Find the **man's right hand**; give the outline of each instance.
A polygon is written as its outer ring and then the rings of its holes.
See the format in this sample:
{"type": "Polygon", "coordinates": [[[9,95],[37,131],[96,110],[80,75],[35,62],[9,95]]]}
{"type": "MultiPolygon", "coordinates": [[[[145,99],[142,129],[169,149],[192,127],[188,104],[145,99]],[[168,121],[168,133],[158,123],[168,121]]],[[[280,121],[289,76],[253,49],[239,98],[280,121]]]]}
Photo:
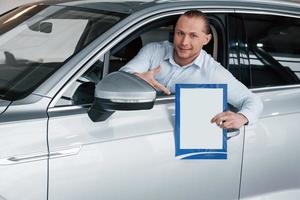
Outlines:
{"type": "Polygon", "coordinates": [[[159,66],[155,68],[146,72],[142,73],[134,73],[134,74],[147,82],[153,87],[156,89],[160,90],[165,93],[165,94],[170,95],[171,93],[167,88],[155,80],[155,75],[159,73],[160,71],[160,66],[159,66]]]}

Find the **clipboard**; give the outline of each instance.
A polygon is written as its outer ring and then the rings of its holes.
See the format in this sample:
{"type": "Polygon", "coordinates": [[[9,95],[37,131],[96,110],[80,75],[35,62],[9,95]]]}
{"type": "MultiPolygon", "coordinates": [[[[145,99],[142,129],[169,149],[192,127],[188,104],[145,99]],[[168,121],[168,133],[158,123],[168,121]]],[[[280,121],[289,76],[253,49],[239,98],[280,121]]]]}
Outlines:
{"type": "Polygon", "coordinates": [[[227,84],[176,84],[175,119],[175,156],[181,159],[227,159],[227,133],[226,129],[222,129],[215,124],[209,121],[217,114],[227,110],[227,84]]]}

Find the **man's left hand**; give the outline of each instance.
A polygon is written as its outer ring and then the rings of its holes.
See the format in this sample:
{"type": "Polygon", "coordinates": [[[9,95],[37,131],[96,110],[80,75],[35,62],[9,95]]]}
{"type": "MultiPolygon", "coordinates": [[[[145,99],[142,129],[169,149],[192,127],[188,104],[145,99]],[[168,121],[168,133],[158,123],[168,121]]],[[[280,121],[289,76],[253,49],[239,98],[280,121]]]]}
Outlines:
{"type": "Polygon", "coordinates": [[[214,116],[211,120],[211,123],[216,123],[220,128],[233,129],[239,129],[239,128],[247,123],[248,123],[248,119],[243,115],[242,114],[229,111],[228,111],[217,114],[215,117],[214,116]]]}

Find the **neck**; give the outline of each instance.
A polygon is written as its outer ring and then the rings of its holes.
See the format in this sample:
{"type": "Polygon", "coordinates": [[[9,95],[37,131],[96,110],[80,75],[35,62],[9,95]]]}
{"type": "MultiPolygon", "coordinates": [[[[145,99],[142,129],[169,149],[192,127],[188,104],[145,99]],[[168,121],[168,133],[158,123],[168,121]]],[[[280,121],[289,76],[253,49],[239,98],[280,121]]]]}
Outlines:
{"type": "Polygon", "coordinates": [[[177,53],[174,51],[173,54],[173,56],[175,63],[182,67],[192,63],[199,55],[199,54],[194,56],[194,57],[183,59],[178,57],[177,53]]]}

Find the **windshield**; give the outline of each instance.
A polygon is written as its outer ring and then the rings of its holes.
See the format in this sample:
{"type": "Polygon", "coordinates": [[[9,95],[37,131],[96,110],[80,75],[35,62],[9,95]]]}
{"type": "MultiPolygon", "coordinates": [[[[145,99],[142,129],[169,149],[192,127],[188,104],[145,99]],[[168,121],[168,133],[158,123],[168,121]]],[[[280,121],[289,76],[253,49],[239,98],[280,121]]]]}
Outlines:
{"type": "Polygon", "coordinates": [[[19,8],[0,17],[0,99],[15,100],[20,99],[31,93],[33,90],[65,63],[68,59],[111,27],[122,18],[125,14],[116,13],[105,11],[82,8],[57,6],[37,5],[33,5],[19,8]]]}

